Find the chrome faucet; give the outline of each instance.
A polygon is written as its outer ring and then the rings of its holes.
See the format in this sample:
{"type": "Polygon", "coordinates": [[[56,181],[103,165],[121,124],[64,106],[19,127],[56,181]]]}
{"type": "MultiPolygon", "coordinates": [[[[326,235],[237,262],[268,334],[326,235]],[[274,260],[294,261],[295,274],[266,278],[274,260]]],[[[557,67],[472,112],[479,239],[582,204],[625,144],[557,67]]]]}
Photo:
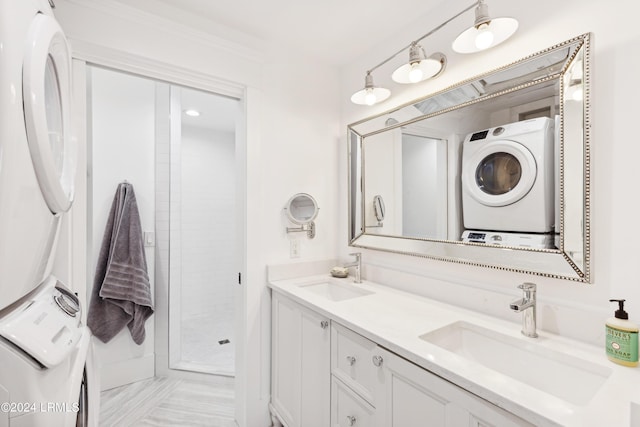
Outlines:
{"type": "Polygon", "coordinates": [[[532,283],[523,283],[517,287],[523,290],[523,298],[512,302],[510,305],[510,309],[516,312],[522,312],[522,334],[528,337],[534,338],[538,337],[536,330],[536,284],[532,283]]]}
{"type": "Polygon", "coordinates": [[[354,267],[355,273],[354,283],[360,283],[362,282],[361,277],[361,253],[351,253],[350,255],[355,257],[355,261],[344,265],[345,268],[354,267]]]}

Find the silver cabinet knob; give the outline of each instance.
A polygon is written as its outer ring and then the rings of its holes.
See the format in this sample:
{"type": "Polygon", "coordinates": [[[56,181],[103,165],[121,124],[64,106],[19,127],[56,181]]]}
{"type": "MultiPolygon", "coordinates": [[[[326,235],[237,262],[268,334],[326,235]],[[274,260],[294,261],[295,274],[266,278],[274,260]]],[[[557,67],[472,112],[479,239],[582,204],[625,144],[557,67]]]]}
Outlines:
{"type": "Polygon", "coordinates": [[[376,355],[372,357],[373,364],[377,367],[378,367],[382,366],[383,362],[383,357],[381,356],[376,355]]]}
{"type": "Polygon", "coordinates": [[[347,421],[349,426],[353,426],[355,425],[357,420],[355,416],[347,416],[347,421]]]}
{"type": "Polygon", "coordinates": [[[356,358],[352,356],[346,356],[347,361],[348,361],[350,366],[353,366],[356,362],[356,358]]]}
{"type": "Polygon", "coordinates": [[[322,329],[327,329],[329,325],[329,322],[326,320],[324,320],[320,322],[320,325],[322,329]]]}

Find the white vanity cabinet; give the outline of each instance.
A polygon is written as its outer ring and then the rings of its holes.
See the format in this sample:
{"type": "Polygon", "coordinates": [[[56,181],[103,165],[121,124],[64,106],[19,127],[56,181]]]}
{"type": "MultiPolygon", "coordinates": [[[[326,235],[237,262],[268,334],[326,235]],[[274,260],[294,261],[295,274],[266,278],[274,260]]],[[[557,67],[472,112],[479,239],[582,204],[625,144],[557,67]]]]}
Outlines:
{"type": "Polygon", "coordinates": [[[533,425],[412,363],[380,346],[375,342],[305,307],[274,291],[272,297],[272,389],[271,403],[275,426],[298,427],[497,427],[531,426],[533,425]]]}
{"type": "Polygon", "coordinates": [[[328,319],[273,291],[272,298],[272,363],[271,404],[280,421],[287,427],[328,427],[330,412],[330,323],[328,319]]]}
{"type": "Polygon", "coordinates": [[[534,426],[524,420],[480,398],[383,348],[377,347],[374,364],[379,365],[381,381],[377,382],[376,397],[377,402],[375,427],[416,427],[420,426],[447,427],[501,427],[534,426]]]}
{"type": "Polygon", "coordinates": [[[372,341],[332,321],[331,328],[331,362],[332,380],[331,427],[425,427],[503,427],[530,426],[533,425],[513,415],[379,346],[372,341]]]}

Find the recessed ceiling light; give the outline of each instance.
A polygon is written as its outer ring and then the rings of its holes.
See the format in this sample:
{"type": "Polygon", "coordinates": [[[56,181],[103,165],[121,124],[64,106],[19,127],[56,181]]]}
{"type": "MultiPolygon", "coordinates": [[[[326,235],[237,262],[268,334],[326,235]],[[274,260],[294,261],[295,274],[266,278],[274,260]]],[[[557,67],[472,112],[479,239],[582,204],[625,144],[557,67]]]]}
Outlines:
{"type": "Polygon", "coordinates": [[[200,112],[194,109],[186,109],[188,110],[184,110],[184,113],[189,116],[193,117],[197,117],[200,116],[200,112]]]}

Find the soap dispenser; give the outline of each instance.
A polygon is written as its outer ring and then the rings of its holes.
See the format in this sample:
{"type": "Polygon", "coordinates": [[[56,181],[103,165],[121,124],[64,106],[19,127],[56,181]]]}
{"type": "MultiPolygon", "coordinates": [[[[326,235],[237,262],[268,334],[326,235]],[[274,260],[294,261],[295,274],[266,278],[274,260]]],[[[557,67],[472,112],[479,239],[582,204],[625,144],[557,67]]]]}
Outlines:
{"type": "Polygon", "coordinates": [[[614,362],[626,366],[638,366],[638,325],[628,320],[628,314],[624,309],[624,299],[619,300],[611,299],[610,302],[618,302],[619,308],[615,312],[614,317],[608,318],[606,322],[606,349],[607,357],[614,362]]]}

